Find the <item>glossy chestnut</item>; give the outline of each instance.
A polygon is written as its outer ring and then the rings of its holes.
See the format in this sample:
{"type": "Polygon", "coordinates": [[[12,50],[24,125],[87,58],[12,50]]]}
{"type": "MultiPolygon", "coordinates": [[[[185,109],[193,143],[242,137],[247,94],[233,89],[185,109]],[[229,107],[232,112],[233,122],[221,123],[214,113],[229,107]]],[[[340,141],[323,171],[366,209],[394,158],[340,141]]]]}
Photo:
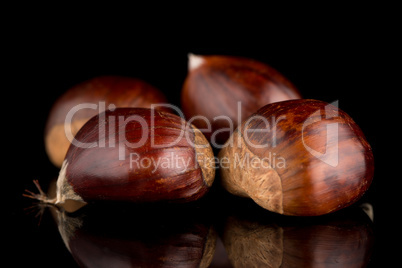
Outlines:
{"type": "Polygon", "coordinates": [[[50,200],[42,195],[30,196],[49,203],[60,204],[68,200],[73,200],[86,202],[101,200],[147,203],[148,202],[188,202],[200,199],[208,192],[215,178],[214,159],[211,147],[201,132],[178,116],[152,109],[138,108],[118,108],[112,111],[109,110],[92,118],[80,129],[68,151],[57,182],[57,196],[54,200],[50,200]]]}
{"type": "Polygon", "coordinates": [[[266,105],[242,124],[232,136],[220,153],[220,160],[225,159],[226,166],[221,168],[222,184],[230,193],[244,197],[252,198],[256,203],[268,210],[282,214],[300,216],[315,216],[331,213],[346,207],[358,201],[368,189],[372,182],[374,171],[374,160],[372,150],[360,128],[349,115],[333,105],[317,100],[293,100],[266,105]]]}
{"type": "Polygon", "coordinates": [[[182,108],[183,112],[188,119],[198,116],[204,116],[194,121],[194,125],[198,127],[210,141],[214,145],[223,145],[237,126],[240,123],[254,113],[260,108],[268,104],[275,102],[301,98],[299,91],[292,83],[275,69],[261,62],[247,58],[228,56],[221,56],[217,55],[211,56],[190,55],[189,60],[189,71],[182,90],[182,108]],[[212,125],[212,129],[209,130],[208,122],[212,125]]]}
{"type": "MultiPolygon", "coordinates": [[[[167,103],[167,99],[161,91],[144,81],[134,78],[118,76],[101,76],[83,82],[71,88],[62,95],[54,104],[50,112],[45,129],[45,141],[46,151],[52,163],[57,167],[61,167],[70,144],[70,140],[74,137],[80,128],[91,118],[101,112],[105,111],[111,105],[114,107],[127,107],[150,108],[152,104],[162,104],[167,103]],[[69,133],[70,137],[65,134],[69,133]]],[[[167,111],[166,107],[159,109],[167,111]]]]}

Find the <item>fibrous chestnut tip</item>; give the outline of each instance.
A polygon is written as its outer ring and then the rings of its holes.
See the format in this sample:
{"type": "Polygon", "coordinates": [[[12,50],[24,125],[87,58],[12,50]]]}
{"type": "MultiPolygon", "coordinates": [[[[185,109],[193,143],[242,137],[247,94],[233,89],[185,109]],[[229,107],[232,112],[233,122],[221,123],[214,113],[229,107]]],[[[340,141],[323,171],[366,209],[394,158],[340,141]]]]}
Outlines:
{"type": "Polygon", "coordinates": [[[50,204],[56,204],[56,199],[50,199],[47,195],[42,189],[40,185],[38,180],[34,180],[33,182],[37,189],[39,193],[35,193],[26,189],[24,194],[22,195],[25,197],[39,201],[43,203],[50,204]]]}
{"type": "Polygon", "coordinates": [[[37,179],[33,181],[39,193],[37,194],[25,189],[26,194],[23,194],[23,196],[29,198],[40,201],[42,203],[54,205],[61,205],[65,204],[68,200],[80,202],[86,205],[86,202],[77,194],[75,192],[72,187],[68,182],[66,176],[66,170],[68,165],[68,161],[64,161],[63,165],[58,178],[57,183],[56,198],[49,198],[47,194],[43,191],[37,179]]]}
{"type": "Polygon", "coordinates": [[[190,53],[188,54],[189,62],[189,70],[191,71],[196,69],[202,65],[205,61],[203,57],[201,56],[190,53]]]}

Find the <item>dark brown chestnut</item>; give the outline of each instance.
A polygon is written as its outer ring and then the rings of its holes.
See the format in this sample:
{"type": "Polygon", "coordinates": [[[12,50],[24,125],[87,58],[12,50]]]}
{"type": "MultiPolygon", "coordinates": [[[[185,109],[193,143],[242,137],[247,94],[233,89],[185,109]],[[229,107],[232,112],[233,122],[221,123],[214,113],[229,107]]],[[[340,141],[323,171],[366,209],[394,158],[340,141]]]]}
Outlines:
{"type": "MultiPolygon", "coordinates": [[[[163,93],[148,83],[139,79],[127,77],[115,76],[103,76],[94,78],[76,85],[63,94],[54,104],[50,112],[45,129],[45,141],[46,151],[52,163],[57,167],[61,167],[72,139],[83,125],[91,118],[101,112],[105,111],[111,105],[115,107],[127,107],[150,108],[152,104],[163,104],[168,102],[163,93]],[[67,135],[71,135],[70,139],[67,135]]],[[[167,111],[164,107],[159,109],[167,111]]]]}
{"type": "Polygon", "coordinates": [[[215,177],[215,160],[210,144],[199,130],[178,116],[152,109],[140,108],[118,108],[112,111],[108,110],[90,119],[78,132],[67,153],[57,183],[57,198],[51,201],[43,195],[31,195],[31,197],[50,203],[60,204],[68,200],[84,201],[85,202],[101,200],[136,202],[140,203],[165,201],[178,202],[188,202],[197,200],[204,196],[212,185],[215,177]]]}
{"type": "Polygon", "coordinates": [[[256,203],[268,210],[282,214],[300,216],[314,216],[326,214],[342,209],[358,201],[368,189],[372,181],[374,172],[374,161],[372,149],[358,125],[353,121],[351,117],[334,105],[319,100],[291,100],[268,105],[262,108],[240,125],[220,153],[222,182],[224,187],[231,193],[239,196],[252,198],[256,203]]]}
{"type": "Polygon", "coordinates": [[[192,123],[199,128],[210,141],[213,146],[217,147],[225,143],[236,127],[240,123],[254,113],[260,108],[268,104],[275,102],[302,98],[296,87],[287,79],[275,69],[261,62],[247,58],[228,56],[207,56],[189,55],[189,72],[182,89],[182,108],[183,112],[187,118],[199,117],[192,123]]]}

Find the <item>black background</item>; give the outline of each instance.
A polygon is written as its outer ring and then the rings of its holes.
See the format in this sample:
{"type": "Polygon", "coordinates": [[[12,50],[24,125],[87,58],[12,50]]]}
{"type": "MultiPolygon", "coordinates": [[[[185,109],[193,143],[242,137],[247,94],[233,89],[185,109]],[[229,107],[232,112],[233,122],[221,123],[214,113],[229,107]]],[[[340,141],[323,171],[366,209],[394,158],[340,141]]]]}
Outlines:
{"type": "Polygon", "coordinates": [[[10,259],[13,265],[29,265],[33,267],[74,267],[75,263],[65,247],[47,213],[38,228],[38,219],[24,211],[32,202],[20,196],[26,188],[33,190],[32,180],[39,179],[46,188],[47,183],[57,175],[58,171],[49,161],[44,150],[43,133],[48,113],[54,101],[64,92],[75,84],[99,75],[123,75],[141,78],[162,90],[173,104],[180,106],[180,94],[182,85],[187,73],[187,53],[204,54],[221,54],[248,57],[264,62],[275,68],[292,81],[300,90],[304,98],[311,98],[330,102],[339,100],[340,108],[348,113],[362,129],[373,148],[376,162],[376,172],[373,185],[363,199],[373,204],[375,215],[375,250],[370,267],[378,267],[396,258],[392,242],[398,229],[397,181],[400,177],[391,163],[390,149],[398,150],[397,129],[389,126],[388,119],[396,116],[389,101],[397,98],[397,86],[384,83],[395,73],[388,72],[389,66],[385,61],[394,56],[388,36],[376,23],[375,18],[351,23],[326,25],[312,32],[303,27],[279,36],[264,31],[266,37],[258,40],[250,37],[235,40],[229,45],[214,47],[216,39],[198,36],[201,41],[211,40],[207,49],[195,46],[181,47],[182,41],[175,43],[173,37],[161,35],[151,42],[147,37],[138,37],[133,30],[107,37],[101,31],[94,33],[90,27],[85,34],[85,39],[80,35],[57,33],[56,29],[43,32],[27,25],[28,29],[20,34],[18,41],[10,42],[9,57],[5,80],[10,82],[2,91],[11,93],[11,97],[3,97],[3,148],[2,168],[7,171],[3,177],[4,211],[2,218],[6,240],[6,260],[10,259]],[[232,48],[243,40],[249,48],[232,48]]]}

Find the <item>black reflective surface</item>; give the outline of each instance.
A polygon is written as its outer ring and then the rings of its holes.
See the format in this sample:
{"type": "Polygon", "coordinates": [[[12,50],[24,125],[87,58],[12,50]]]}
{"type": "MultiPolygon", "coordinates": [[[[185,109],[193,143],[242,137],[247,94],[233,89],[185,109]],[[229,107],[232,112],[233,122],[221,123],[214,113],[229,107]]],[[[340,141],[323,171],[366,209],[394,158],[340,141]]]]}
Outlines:
{"type": "Polygon", "coordinates": [[[90,204],[77,210],[74,203],[70,203],[65,207],[57,207],[40,204],[26,211],[26,224],[37,231],[40,236],[39,241],[32,241],[34,249],[41,249],[38,257],[45,258],[42,263],[60,262],[57,267],[368,267],[373,258],[375,236],[373,220],[375,213],[371,204],[361,203],[336,213],[320,217],[286,217],[269,212],[257,206],[251,201],[231,196],[220,189],[215,189],[206,198],[196,203],[185,205],[136,205],[120,203],[102,203],[90,204]],[[35,220],[34,213],[39,213],[35,220]]]}
{"type": "Polygon", "coordinates": [[[17,104],[9,109],[4,123],[7,127],[6,160],[2,165],[9,172],[3,175],[3,204],[2,223],[5,248],[3,261],[17,267],[88,267],[131,267],[160,267],[164,264],[172,264],[165,267],[196,267],[206,259],[214,267],[333,267],[390,267],[397,263],[399,246],[394,244],[400,234],[398,217],[399,177],[396,166],[391,164],[392,155],[387,149],[397,148],[397,137],[387,127],[384,117],[395,117],[399,114],[383,112],[393,106],[383,101],[385,93],[394,89],[379,87],[375,82],[381,75],[373,61],[379,57],[379,50],[369,42],[373,37],[368,31],[362,36],[339,33],[309,40],[294,37],[292,42],[262,43],[262,48],[238,49],[229,48],[201,49],[192,48],[182,49],[161,48],[156,50],[138,46],[116,49],[66,45],[44,46],[46,37],[21,51],[14,65],[10,67],[13,71],[11,91],[17,104]],[[305,98],[314,98],[329,102],[339,100],[339,106],[350,115],[362,129],[373,148],[376,164],[376,172],[373,184],[362,200],[352,207],[335,214],[316,218],[299,218],[279,216],[261,209],[251,201],[232,197],[217,185],[206,199],[192,205],[176,207],[141,207],[124,204],[110,204],[92,205],[74,213],[64,213],[47,207],[35,217],[37,210],[32,201],[22,197],[24,189],[35,190],[31,180],[38,179],[46,190],[59,171],[48,161],[43,144],[43,131],[48,111],[57,97],[70,87],[94,76],[112,74],[140,77],[163,90],[173,104],[180,105],[180,90],[187,71],[187,56],[189,52],[204,54],[224,54],[251,57],[269,64],[283,73],[302,91],[305,98]],[[211,258],[205,257],[207,241],[216,241],[211,258]],[[361,209],[362,205],[374,212],[373,220],[361,209]],[[295,41],[305,40],[305,46],[295,45],[295,41]],[[72,238],[66,242],[66,232],[72,238]]]}

